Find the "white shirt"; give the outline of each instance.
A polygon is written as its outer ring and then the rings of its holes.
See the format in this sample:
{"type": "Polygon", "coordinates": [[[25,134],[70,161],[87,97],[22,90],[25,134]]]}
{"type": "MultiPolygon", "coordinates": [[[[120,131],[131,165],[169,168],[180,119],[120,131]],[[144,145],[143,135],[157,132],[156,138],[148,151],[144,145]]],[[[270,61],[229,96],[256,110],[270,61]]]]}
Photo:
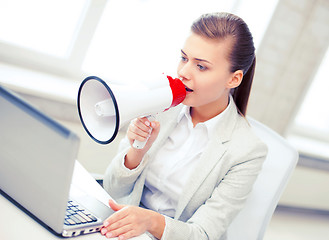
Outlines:
{"type": "Polygon", "coordinates": [[[178,125],[155,156],[154,159],[150,159],[149,165],[146,170],[147,171],[144,189],[141,202],[146,208],[153,210],[170,217],[174,217],[179,197],[187,180],[188,180],[209,140],[218,122],[226,111],[225,109],[221,114],[205,122],[197,124],[194,128],[190,114],[190,107],[184,106],[177,119],[178,125]]]}

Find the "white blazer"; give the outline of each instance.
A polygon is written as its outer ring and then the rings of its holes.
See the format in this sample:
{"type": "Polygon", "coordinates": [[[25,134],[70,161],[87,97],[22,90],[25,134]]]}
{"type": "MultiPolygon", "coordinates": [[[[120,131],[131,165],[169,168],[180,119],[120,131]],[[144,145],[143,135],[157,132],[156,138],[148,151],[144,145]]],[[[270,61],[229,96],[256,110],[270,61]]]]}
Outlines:
{"type": "MultiPolygon", "coordinates": [[[[166,224],[162,239],[167,240],[185,239],[192,240],[199,240],[206,239],[221,240],[226,239],[226,230],[233,219],[243,206],[250,192],[267,154],[267,146],[256,137],[246,119],[237,113],[236,104],[230,104],[228,112],[218,124],[214,133],[202,155],[199,163],[195,169],[183,190],[182,194],[179,199],[174,219],[165,216],[166,224]]],[[[164,143],[177,124],[177,114],[181,111],[178,106],[159,115],[158,119],[161,125],[159,136],[138,167],[132,171],[123,167],[123,159],[130,146],[128,141],[123,141],[117,155],[112,161],[107,170],[104,180],[104,187],[115,200],[122,204],[139,205],[143,190],[148,162],[157,151],[164,143]]]]}

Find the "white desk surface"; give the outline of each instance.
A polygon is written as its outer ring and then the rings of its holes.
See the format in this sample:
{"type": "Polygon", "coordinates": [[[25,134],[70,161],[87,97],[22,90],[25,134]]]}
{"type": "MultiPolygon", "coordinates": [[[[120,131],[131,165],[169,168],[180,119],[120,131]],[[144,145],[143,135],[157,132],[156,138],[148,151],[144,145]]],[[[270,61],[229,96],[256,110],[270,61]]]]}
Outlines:
{"type": "MultiPolygon", "coordinates": [[[[32,240],[51,240],[66,239],[57,236],[53,234],[46,229],[33,219],[2,195],[0,193],[0,240],[18,240],[23,239],[32,240]]],[[[106,193],[100,186],[96,181],[91,181],[93,180],[90,175],[86,176],[87,171],[77,162],[73,179],[73,182],[76,182],[82,179],[79,177],[84,176],[84,179],[89,179],[90,186],[89,190],[97,194],[99,198],[106,197],[106,193]]],[[[94,240],[108,239],[99,233],[93,233],[91,234],[83,235],[67,239],[77,240],[81,240],[86,239],[91,240],[96,239],[94,240]]],[[[141,235],[141,236],[130,239],[132,240],[151,240],[146,234],[141,235]]],[[[83,180],[79,183],[85,184],[87,180],[83,180]]],[[[118,238],[112,238],[113,240],[118,238]]]]}

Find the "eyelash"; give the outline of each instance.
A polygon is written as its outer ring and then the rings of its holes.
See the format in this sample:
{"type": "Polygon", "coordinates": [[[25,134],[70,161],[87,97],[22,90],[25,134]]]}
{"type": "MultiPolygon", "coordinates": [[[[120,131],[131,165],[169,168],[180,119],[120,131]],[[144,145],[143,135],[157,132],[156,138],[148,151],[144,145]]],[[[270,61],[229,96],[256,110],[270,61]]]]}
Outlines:
{"type": "Polygon", "coordinates": [[[186,62],[187,60],[187,58],[183,56],[181,56],[181,60],[182,62],[186,62]]]}
{"type": "MultiPolygon", "coordinates": [[[[204,66],[200,64],[197,64],[197,66],[200,71],[204,71],[207,70],[207,67],[204,66]]],[[[187,62],[188,60],[186,57],[182,56],[181,57],[181,61],[183,62],[187,62]]]]}
{"type": "Polygon", "coordinates": [[[206,69],[208,68],[200,64],[197,65],[197,66],[201,72],[202,71],[208,70],[206,69]]]}

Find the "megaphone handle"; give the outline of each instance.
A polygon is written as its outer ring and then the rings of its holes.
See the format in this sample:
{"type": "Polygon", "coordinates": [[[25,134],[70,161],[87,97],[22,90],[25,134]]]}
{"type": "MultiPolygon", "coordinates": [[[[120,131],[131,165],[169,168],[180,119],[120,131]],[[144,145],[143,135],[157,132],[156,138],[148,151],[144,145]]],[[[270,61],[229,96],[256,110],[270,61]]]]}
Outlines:
{"type": "MultiPolygon", "coordinates": [[[[137,140],[134,140],[133,147],[136,149],[143,149],[148,140],[148,139],[147,137],[146,141],[142,142],[137,140]]],[[[155,120],[155,116],[153,115],[150,115],[148,116],[145,117],[150,121],[154,121],[155,120]]]]}

